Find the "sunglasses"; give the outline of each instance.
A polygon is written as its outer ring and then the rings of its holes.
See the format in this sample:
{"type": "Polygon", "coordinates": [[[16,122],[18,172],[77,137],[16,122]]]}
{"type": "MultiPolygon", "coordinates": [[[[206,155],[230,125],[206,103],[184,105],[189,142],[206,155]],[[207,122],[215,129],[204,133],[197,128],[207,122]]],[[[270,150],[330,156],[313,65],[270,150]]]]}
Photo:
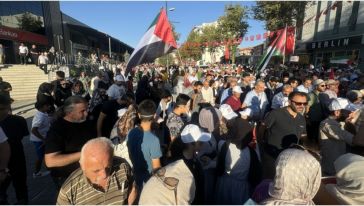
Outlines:
{"type": "Polygon", "coordinates": [[[291,100],[291,103],[292,101],[295,105],[302,106],[303,105],[304,106],[308,105],[308,102],[298,102],[291,100]]]}
{"type": "Polygon", "coordinates": [[[289,148],[293,149],[297,149],[308,152],[309,153],[319,162],[321,162],[321,155],[318,153],[312,150],[308,149],[301,145],[295,144],[291,145],[289,148]]]}
{"type": "Polygon", "coordinates": [[[155,176],[162,182],[164,186],[170,190],[173,190],[174,192],[175,200],[175,204],[178,205],[177,198],[177,188],[179,181],[179,179],[172,177],[165,177],[166,170],[163,166],[163,168],[161,168],[156,171],[155,172],[154,176],[155,176]]]}

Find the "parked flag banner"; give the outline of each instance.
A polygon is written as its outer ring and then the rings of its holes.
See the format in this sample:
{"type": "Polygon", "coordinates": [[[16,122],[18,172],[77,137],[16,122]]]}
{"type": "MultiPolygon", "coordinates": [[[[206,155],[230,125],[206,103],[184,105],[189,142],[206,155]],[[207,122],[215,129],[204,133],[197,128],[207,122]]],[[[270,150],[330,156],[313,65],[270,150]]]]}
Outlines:
{"type": "Polygon", "coordinates": [[[155,59],[171,52],[178,47],[177,46],[173,33],[172,28],[168,20],[166,12],[163,7],[160,12],[154,20],[151,25],[138,44],[131,55],[127,64],[125,74],[127,75],[131,70],[133,68],[138,65],[145,63],[152,63],[155,59]]]}

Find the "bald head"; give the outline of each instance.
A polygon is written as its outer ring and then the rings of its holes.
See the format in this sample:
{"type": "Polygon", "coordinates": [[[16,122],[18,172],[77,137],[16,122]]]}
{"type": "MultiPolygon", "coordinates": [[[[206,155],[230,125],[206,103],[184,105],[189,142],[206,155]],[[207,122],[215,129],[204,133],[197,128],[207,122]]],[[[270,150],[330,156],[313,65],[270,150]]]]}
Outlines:
{"type": "Polygon", "coordinates": [[[93,139],[87,142],[83,147],[81,151],[80,165],[82,170],[84,174],[91,184],[100,186],[104,188],[106,187],[108,178],[112,172],[113,152],[113,146],[112,142],[108,139],[104,137],[93,139]]]}
{"type": "Polygon", "coordinates": [[[255,84],[255,91],[258,93],[264,92],[265,86],[265,85],[264,81],[260,80],[258,80],[255,84]]]}
{"type": "Polygon", "coordinates": [[[98,138],[92,139],[90,140],[82,147],[81,154],[80,162],[86,161],[91,158],[98,158],[102,156],[107,156],[112,157],[113,155],[113,146],[112,142],[108,139],[104,137],[100,137],[98,138]]]}

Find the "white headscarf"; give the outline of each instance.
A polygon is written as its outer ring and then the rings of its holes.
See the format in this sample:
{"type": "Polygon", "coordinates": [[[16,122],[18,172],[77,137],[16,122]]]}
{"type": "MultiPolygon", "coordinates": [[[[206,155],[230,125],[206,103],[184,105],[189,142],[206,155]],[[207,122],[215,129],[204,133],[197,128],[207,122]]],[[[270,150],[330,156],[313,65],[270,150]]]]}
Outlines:
{"type": "Polygon", "coordinates": [[[326,189],[327,189],[329,193],[336,197],[340,204],[359,205],[364,205],[364,157],[349,153],[341,156],[334,162],[334,164],[336,171],[336,178],[337,184],[330,184],[326,185],[326,189]]]}
{"type": "Polygon", "coordinates": [[[296,149],[285,149],[278,157],[276,161],[276,172],[275,177],[269,188],[269,195],[272,197],[262,204],[278,204],[311,205],[315,204],[311,201],[316,194],[321,184],[321,170],[320,163],[307,151],[296,149]]]}

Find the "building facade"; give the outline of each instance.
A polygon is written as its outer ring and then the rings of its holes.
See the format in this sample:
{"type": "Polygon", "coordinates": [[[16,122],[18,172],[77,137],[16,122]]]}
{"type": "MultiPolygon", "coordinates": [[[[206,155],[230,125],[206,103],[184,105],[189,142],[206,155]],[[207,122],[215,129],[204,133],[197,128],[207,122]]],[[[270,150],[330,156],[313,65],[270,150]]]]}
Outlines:
{"type": "Polygon", "coordinates": [[[364,2],[358,1],[315,1],[308,5],[304,13],[306,20],[313,16],[316,16],[302,27],[297,29],[297,44],[295,53],[300,57],[300,62],[307,63],[307,62],[312,63],[316,66],[324,65],[334,65],[339,62],[346,63],[350,63],[352,62],[359,65],[359,68],[364,69],[364,2]]]}
{"type": "Polygon", "coordinates": [[[5,63],[10,64],[14,64],[19,63],[19,49],[20,43],[24,43],[29,50],[34,43],[40,51],[48,51],[52,45],[56,51],[61,50],[69,55],[73,55],[81,52],[86,56],[89,52],[93,51],[99,54],[105,54],[109,55],[109,48],[114,59],[122,60],[123,56],[125,52],[132,53],[133,48],[126,44],[104,33],[94,29],[61,12],[59,1],[0,1],[0,43],[5,47],[5,63]]]}

